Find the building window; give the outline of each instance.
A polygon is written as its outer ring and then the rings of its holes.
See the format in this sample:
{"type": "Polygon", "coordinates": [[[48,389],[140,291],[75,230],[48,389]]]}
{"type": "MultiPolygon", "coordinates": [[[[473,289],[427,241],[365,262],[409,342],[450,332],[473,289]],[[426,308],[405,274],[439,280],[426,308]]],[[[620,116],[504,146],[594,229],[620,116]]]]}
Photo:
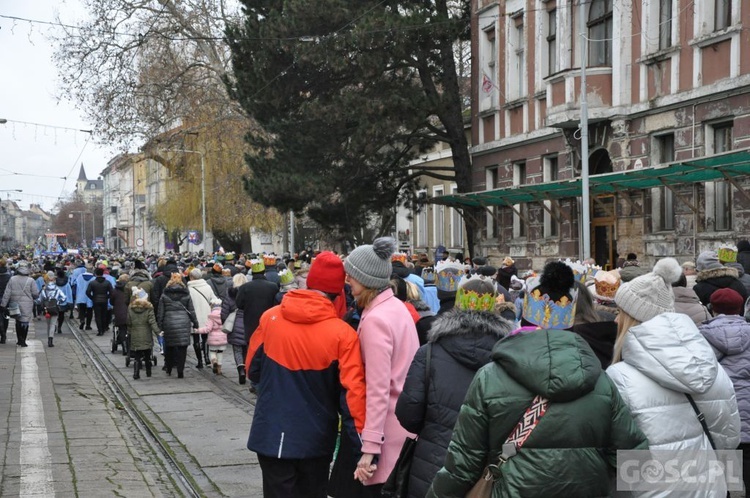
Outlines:
{"type": "MultiPolygon", "coordinates": [[[[556,218],[550,214],[548,210],[552,211],[552,205],[551,201],[544,201],[544,203],[547,208],[544,213],[544,237],[557,237],[559,233],[559,225],[556,218]]],[[[558,174],[558,156],[550,156],[543,159],[544,165],[543,178],[545,183],[557,181],[559,179],[558,174]]]]}
{"type": "Polygon", "coordinates": [[[557,37],[557,22],[556,18],[557,11],[554,9],[548,12],[548,32],[547,36],[548,54],[548,75],[552,75],[558,71],[557,37]]]}
{"type": "MultiPolygon", "coordinates": [[[[434,214],[433,225],[433,246],[437,247],[439,245],[445,245],[445,236],[444,232],[445,222],[445,206],[436,204],[433,210],[434,214]]],[[[443,186],[433,187],[433,197],[439,197],[444,195],[444,190],[443,186]]]]}
{"type": "MultiPolygon", "coordinates": [[[[499,211],[497,206],[491,206],[487,214],[487,238],[498,238],[500,233],[500,224],[498,223],[499,211]]],[[[499,179],[497,167],[486,169],[486,190],[492,190],[497,188],[499,179]]]]}
{"type": "MultiPolygon", "coordinates": [[[[674,196],[673,191],[666,187],[660,187],[660,200],[659,204],[660,212],[660,230],[674,230],[674,196]]],[[[665,165],[674,161],[674,134],[668,134],[666,135],[661,135],[657,137],[658,154],[659,154],[658,160],[661,165],[665,165]]]]}
{"type": "Polygon", "coordinates": [[[417,227],[417,240],[416,242],[418,247],[427,247],[428,242],[427,231],[427,213],[428,205],[424,203],[428,194],[423,190],[416,193],[419,200],[419,204],[421,208],[416,217],[417,227]]]}
{"type": "Polygon", "coordinates": [[[526,75],[525,52],[524,19],[523,12],[520,11],[512,15],[511,23],[508,26],[508,56],[509,66],[506,79],[508,87],[507,95],[509,100],[516,100],[522,98],[526,93],[526,75]]]}
{"type": "MultiPolygon", "coordinates": [[[[714,200],[715,231],[731,230],[731,197],[730,184],[725,180],[715,181],[714,200]]],[[[732,150],[732,136],[733,134],[732,123],[723,123],[713,127],[714,153],[718,154],[732,150]]]]}
{"type": "Polygon", "coordinates": [[[660,0],[659,7],[659,49],[666,49],[672,46],[672,34],[673,0],[660,0]]]}
{"type": "MultiPolygon", "coordinates": [[[[452,208],[451,210],[451,223],[452,243],[453,247],[463,247],[464,243],[464,239],[463,235],[464,231],[463,223],[463,219],[459,210],[452,208]]],[[[458,194],[458,188],[454,184],[451,188],[452,195],[458,194]]]]}
{"type": "MultiPolygon", "coordinates": [[[[513,216],[514,220],[513,226],[514,238],[519,238],[526,237],[527,233],[526,223],[524,219],[528,219],[527,212],[527,204],[514,204],[515,211],[513,216]]],[[[518,186],[526,184],[526,162],[520,162],[513,165],[513,185],[518,186]]]]}
{"type": "Polygon", "coordinates": [[[731,25],[732,10],[731,5],[733,0],[715,0],[714,7],[715,5],[714,18],[714,30],[717,31],[727,28],[731,25]]]}
{"type": "Polygon", "coordinates": [[[612,10],[612,0],[592,0],[588,20],[589,54],[589,65],[594,66],[611,66],[612,62],[613,15],[612,10]]]}

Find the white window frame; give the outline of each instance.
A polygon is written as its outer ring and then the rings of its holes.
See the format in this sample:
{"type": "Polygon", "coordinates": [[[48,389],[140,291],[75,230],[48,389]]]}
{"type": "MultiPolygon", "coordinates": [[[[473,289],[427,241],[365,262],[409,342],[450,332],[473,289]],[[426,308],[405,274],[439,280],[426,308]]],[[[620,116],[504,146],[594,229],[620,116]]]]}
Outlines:
{"type": "MultiPolygon", "coordinates": [[[[433,246],[436,247],[439,245],[445,245],[445,206],[440,204],[434,204],[433,213],[433,246]]],[[[433,186],[433,193],[432,191],[433,199],[444,195],[445,190],[443,185],[433,186]]]]}
{"type": "MultiPolygon", "coordinates": [[[[718,180],[705,183],[705,203],[706,229],[715,232],[732,230],[733,219],[732,206],[733,205],[731,184],[725,180],[718,180]],[[727,216],[726,224],[718,229],[719,224],[717,219],[720,211],[725,212],[727,216]],[[722,195],[726,196],[728,209],[723,209],[717,205],[722,195]],[[712,219],[712,223],[707,221],[712,219]]],[[[722,121],[706,125],[705,134],[705,146],[707,155],[711,155],[730,151],[733,147],[733,136],[726,150],[722,150],[723,146],[715,144],[715,133],[717,129],[724,128],[730,128],[734,134],[734,125],[733,121],[722,121]]]]}
{"type": "MultiPolygon", "coordinates": [[[[552,202],[546,199],[543,204],[548,208],[544,210],[544,237],[547,238],[558,237],[560,232],[559,222],[549,213],[552,209],[552,202]]],[[[559,179],[559,156],[557,155],[543,157],[543,180],[545,184],[552,181],[559,179]]]]}
{"type": "MultiPolygon", "coordinates": [[[[520,238],[528,236],[528,227],[522,226],[524,222],[521,218],[518,213],[524,211],[525,204],[514,204],[513,221],[513,238],[520,238]]],[[[524,184],[527,177],[526,166],[526,161],[521,161],[513,164],[513,185],[518,186],[524,184]]]]}
{"type": "MultiPolygon", "coordinates": [[[[454,208],[450,208],[450,219],[451,241],[452,247],[464,247],[464,228],[463,219],[459,211],[454,208]]],[[[455,195],[458,194],[458,188],[456,184],[451,184],[451,195],[455,195]]]]}
{"type": "Polygon", "coordinates": [[[526,20],[523,16],[525,11],[521,10],[509,16],[506,25],[506,31],[508,40],[506,52],[506,60],[512,61],[505,78],[506,84],[506,93],[508,100],[512,101],[520,99],[527,95],[527,89],[526,44],[526,20]],[[517,24],[520,17],[520,25],[517,24]]]}
{"type": "MultiPolygon", "coordinates": [[[[665,186],[657,187],[651,189],[651,203],[652,223],[653,231],[673,231],[675,227],[674,195],[672,191],[665,186]]],[[[651,141],[651,155],[650,160],[655,168],[665,167],[670,162],[675,161],[675,143],[676,137],[674,133],[663,133],[652,136],[651,141]],[[671,160],[665,160],[664,140],[668,136],[672,136],[672,141],[671,160]]]]}
{"type": "MultiPolygon", "coordinates": [[[[499,234],[497,233],[500,227],[499,226],[497,231],[495,228],[496,224],[495,218],[498,214],[498,210],[497,206],[492,206],[486,215],[486,230],[488,239],[497,238],[499,234]]],[[[486,175],[485,190],[492,190],[497,188],[497,182],[499,171],[497,167],[486,168],[486,175]]]]}
{"type": "MultiPolygon", "coordinates": [[[[427,213],[429,205],[424,204],[421,209],[417,214],[415,218],[416,226],[416,247],[427,247],[428,243],[428,215],[427,213]]],[[[416,193],[419,198],[426,198],[427,194],[426,190],[421,190],[416,193]]]]}

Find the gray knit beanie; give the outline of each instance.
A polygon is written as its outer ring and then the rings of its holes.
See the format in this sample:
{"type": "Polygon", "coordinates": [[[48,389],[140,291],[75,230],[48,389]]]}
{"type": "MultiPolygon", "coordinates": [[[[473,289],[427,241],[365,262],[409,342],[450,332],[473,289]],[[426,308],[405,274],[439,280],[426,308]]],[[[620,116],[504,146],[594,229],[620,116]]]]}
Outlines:
{"type": "Polygon", "coordinates": [[[699,271],[717,269],[723,267],[719,260],[717,251],[712,250],[700,253],[696,261],[696,269],[699,271]]]}
{"type": "Polygon", "coordinates": [[[682,274],[682,269],[677,261],[673,258],[664,258],[657,262],[652,271],[620,286],[615,295],[615,303],[626,313],[640,322],[645,322],[660,314],[668,312],[674,312],[674,296],[671,285],[679,279],[682,274]]]}
{"type": "Polygon", "coordinates": [[[376,238],[372,245],[363,245],[354,249],[344,261],[344,266],[346,273],[366,287],[374,289],[382,289],[389,285],[392,272],[391,258],[397,247],[395,239],[388,237],[376,238]]]}

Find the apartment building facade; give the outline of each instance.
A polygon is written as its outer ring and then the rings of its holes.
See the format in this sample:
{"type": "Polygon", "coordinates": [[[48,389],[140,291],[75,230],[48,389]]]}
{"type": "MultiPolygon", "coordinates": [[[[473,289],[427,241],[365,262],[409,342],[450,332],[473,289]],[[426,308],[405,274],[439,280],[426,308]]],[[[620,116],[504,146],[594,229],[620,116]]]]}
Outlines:
{"type": "Polygon", "coordinates": [[[750,45],[745,28],[750,24],[750,0],[575,0],[474,0],[472,7],[473,91],[472,96],[473,194],[452,197],[447,203],[470,204],[485,209],[487,221],[479,251],[489,255],[512,255],[521,267],[539,268],[547,258],[593,256],[600,265],[614,266],[617,258],[633,251],[650,264],[664,255],[690,260],[703,250],[750,236],[750,45]],[[582,205],[581,61],[585,61],[590,203],[582,205]],[[588,231],[589,247],[583,248],[583,231],[588,231]],[[584,227],[584,209],[588,210],[589,223],[584,227]]]}

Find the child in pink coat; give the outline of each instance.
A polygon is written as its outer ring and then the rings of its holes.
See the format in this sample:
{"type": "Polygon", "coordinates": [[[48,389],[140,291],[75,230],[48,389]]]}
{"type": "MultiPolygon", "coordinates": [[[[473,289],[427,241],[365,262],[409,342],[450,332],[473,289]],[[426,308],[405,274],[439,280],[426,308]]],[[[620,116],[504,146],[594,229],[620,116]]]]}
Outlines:
{"type": "Polygon", "coordinates": [[[198,329],[198,333],[203,334],[207,334],[207,343],[209,351],[209,355],[214,374],[221,375],[221,368],[223,351],[227,343],[227,334],[222,330],[221,315],[220,317],[222,300],[217,298],[211,298],[210,303],[211,309],[205,326],[198,329]]]}

